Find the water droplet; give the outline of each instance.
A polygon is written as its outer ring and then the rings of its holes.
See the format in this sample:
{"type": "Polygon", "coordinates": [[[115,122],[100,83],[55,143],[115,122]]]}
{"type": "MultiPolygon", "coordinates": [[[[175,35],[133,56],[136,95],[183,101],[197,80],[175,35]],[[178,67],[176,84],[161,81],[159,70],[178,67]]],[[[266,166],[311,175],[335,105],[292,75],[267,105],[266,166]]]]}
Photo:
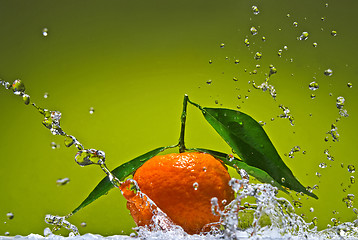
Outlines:
{"type": "Polygon", "coordinates": [[[340,96],[338,97],[337,97],[336,101],[336,105],[338,109],[342,109],[344,107],[345,99],[344,97],[340,96]]]}
{"type": "Polygon", "coordinates": [[[224,48],[225,46],[224,42],[223,44],[222,42],[220,45],[220,48],[224,48]]]}
{"type": "Polygon", "coordinates": [[[352,83],[348,82],[350,83],[347,83],[347,86],[350,88],[352,88],[352,83]]]}
{"type": "Polygon", "coordinates": [[[262,38],[263,43],[265,40],[266,42],[266,37],[264,35],[262,38]]]}
{"type": "Polygon", "coordinates": [[[209,86],[212,82],[212,80],[207,80],[206,82],[209,86]]]}
{"type": "Polygon", "coordinates": [[[261,59],[262,55],[262,53],[260,52],[256,52],[255,57],[254,55],[254,59],[258,60],[261,59]]]}
{"type": "Polygon", "coordinates": [[[209,64],[212,64],[212,60],[209,60],[209,64]]]}
{"type": "Polygon", "coordinates": [[[334,157],[331,155],[330,154],[328,149],[325,149],[324,152],[325,153],[328,160],[333,161],[334,161],[334,157]]]}
{"type": "Polygon", "coordinates": [[[56,182],[57,186],[63,186],[69,183],[70,181],[70,179],[68,178],[61,178],[63,179],[58,179],[56,182]]]}
{"type": "Polygon", "coordinates": [[[255,27],[251,27],[250,30],[250,31],[252,35],[256,35],[258,32],[256,28],[255,27]]]}
{"type": "Polygon", "coordinates": [[[313,47],[317,47],[318,45],[315,41],[313,44],[313,47]]]}
{"type": "Polygon", "coordinates": [[[321,177],[321,174],[318,172],[316,172],[316,176],[319,177],[321,177]]]}
{"type": "Polygon", "coordinates": [[[309,84],[309,89],[313,91],[315,91],[319,88],[319,84],[314,81],[309,84]]]}
{"type": "Polygon", "coordinates": [[[245,44],[248,48],[250,44],[250,43],[248,39],[246,38],[244,41],[245,44]]]}
{"type": "Polygon", "coordinates": [[[199,184],[196,182],[194,182],[193,185],[194,190],[198,190],[199,184]]]}
{"type": "Polygon", "coordinates": [[[321,21],[325,21],[325,17],[321,17],[321,21]]]}
{"type": "Polygon", "coordinates": [[[315,216],[312,220],[313,225],[316,226],[317,226],[318,222],[317,216],[316,218],[315,216]]]}
{"type": "Polygon", "coordinates": [[[4,233],[5,236],[9,236],[10,235],[10,231],[9,233],[8,231],[4,233]]]}
{"type": "Polygon", "coordinates": [[[206,172],[207,170],[207,168],[205,167],[203,167],[203,171],[206,172]]]}
{"type": "Polygon", "coordinates": [[[327,69],[324,71],[324,75],[328,76],[332,76],[333,72],[331,69],[327,69]]]}
{"type": "Polygon", "coordinates": [[[105,160],[105,154],[103,151],[94,149],[88,149],[84,150],[79,150],[75,156],[75,161],[81,166],[85,166],[93,164],[97,164],[100,165],[104,164],[105,160]]]}
{"type": "Polygon", "coordinates": [[[237,59],[235,60],[235,64],[237,64],[241,62],[239,61],[241,60],[237,59]]]}
{"type": "Polygon", "coordinates": [[[326,168],[327,166],[327,164],[325,163],[320,163],[319,166],[321,168],[326,168]]]}
{"type": "Polygon", "coordinates": [[[299,146],[294,146],[291,150],[288,155],[290,158],[294,158],[294,155],[295,153],[300,151],[301,150],[299,146]]]}
{"type": "Polygon", "coordinates": [[[22,81],[18,79],[14,81],[12,85],[12,89],[14,94],[17,95],[23,95],[25,91],[25,87],[22,81]]]}
{"type": "Polygon", "coordinates": [[[342,201],[346,203],[347,208],[352,208],[353,206],[355,195],[353,194],[348,194],[347,196],[342,199],[342,201]]]}
{"type": "Polygon", "coordinates": [[[48,29],[47,28],[43,28],[42,33],[43,36],[47,37],[48,35],[48,29]]]}
{"type": "Polygon", "coordinates": [[[355,172],[355,166],[351,164],[349,165],[348,166],[348,172],[353,173],[355,172]]]}
{"type": "Polygon", "coordinates": [[[49,93],[45,92],[44,94],[44,98],[47,99],[49,97],[49,93]]]}
{"type": "Polygon", "coordinates": [[[87,223],[86,222],[82,222],[81,225],[81,227],[86,227],[87,225],[87,223]]]}
{"type": "Polygon", "coordinates": [[[283,183],[285,182],[285,178],[283,176],[281,179],[282,184],[283,183]]]}
{"type": "Polygon", "coordinates": [[[50,145],[52,149],[55,149],[60,147],[60,145],[55,143],[56,142],[51,142],[51,144],[50,145]]]}
{"type": "Polygon", "coordinates": [[[354,176],[350,176],[350,180],[351,184],[354,184],[355,182],[355,177],[354,176]]]}
{"type": "Polygon", "coordinates": [[[327,3],[325,3],[325,7],[328,7],[330,5],[327,3]]]}
{"type": "Polygon", "coordinates": [[[303,206],[303,205],[300,201],[294,200],[293,199],[293,203],[296,208],[302,208],[303,206]]]}
{"type": "Polygon", "coordinates": [[[261,126],[265,126],[266,124],[267,123],[263,121],[259,121],[259,123],[261,126]]]}
{"type": "Polygon", "coordinates": [[[302,33],[298,38],[298,40],[307,40],[309,35],[309,33],[307,32],[302,32],[302,33]]]}
{"type": "Polygon", "coordinates": [[[295,22],[293,22],[293,26],[296,27],[298,26],[298,24],[295,20],[295,22]]]}
{"type": "Polygon", "coordinates": [[[278,56],[281,57],[282,55],[282,49],[279,49],[278,52],[278,56]]]}
{"type": "Polygon", "coordinates": [[[94,108],[92,107],[90,107],[89,112],[91,114],[95,113],[94,112],[94,108]]]}
{"type": "Polygon", "coordinates": [[[312,207],[308,210],[310,210],[310,212],[314,212],[314,208],[312,207]]]}
{"type": "Polygon", "coordinates": [[[23,100],[26,106],[27,105],[30,103],[30,96],[27,94],[23,94],[23,100]]]}
{"type": "Polygon", "coordinates": [[[257,6],[253,5],[255,6],[252,6],[253,13],[254,15],[258,15],[260,12],[257,6]]]}
{"type": "Polygon", "coordinates": [[[332,32],[331,30],[331,35],[334,36],[338,35],[337,34],[337,31],[333,30],[332,32]]]}
{"type": "Polygon", "coordinates": [[[14,218],[14,214],[12,212],[8,212],[6,215],[9,220],[13,219],[14,218]]]}

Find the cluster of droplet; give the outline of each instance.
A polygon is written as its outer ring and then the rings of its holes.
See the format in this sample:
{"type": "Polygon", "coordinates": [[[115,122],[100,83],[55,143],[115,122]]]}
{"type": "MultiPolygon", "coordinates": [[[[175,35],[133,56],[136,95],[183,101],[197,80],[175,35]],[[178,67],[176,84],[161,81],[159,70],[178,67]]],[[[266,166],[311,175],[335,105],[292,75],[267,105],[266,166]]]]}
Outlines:
{"type": "Polygon", "coordinates": [[[294,117],[292,116],[290,111],[289,108],[281,104],[280,103],[279,108],[281,108],[283,110],[283,114],[281,114],[277,117],[284,118],[290,119],[289,120],[291,125],[294,126],[294,117]]]}

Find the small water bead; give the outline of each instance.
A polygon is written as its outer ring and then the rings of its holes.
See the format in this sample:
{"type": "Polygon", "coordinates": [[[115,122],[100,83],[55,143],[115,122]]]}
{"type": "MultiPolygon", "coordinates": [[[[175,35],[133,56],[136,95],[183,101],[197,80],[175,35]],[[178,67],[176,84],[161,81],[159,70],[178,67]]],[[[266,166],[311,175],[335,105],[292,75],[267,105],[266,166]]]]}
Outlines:
{"type": "Polygon", "coordinates": [[[327,166],[327,164],[325,163],[320,163],[319,166],[321,168],[326,168],[327,166]]]}
{"type": "Polygon", "coordinates": [[[310,212],[314,212],[314,208],[312,207],[308,210],[310,210],[310,212]]]}
{"type": "Polygon", "coordinates": [[[316,82],[314,81],[309,84],[309,89],[313,91],[315,91],[319,88],[319,84],[316,82]]]}
{"type": "Polygon", "coordinates": [[[355,177],[354,176],[350,176],[350,180],[351,184],[354,184],[355,182],[355,177]]]}
{"type": "Polygon", "coordinates": [[[43,36],[46,37],[48,36],[48,29],[47,28],[43,28],[42,33],[43,36]]]}
{"type": "Polygon", "coordinates": [[[9,220],[12,220],[14,218],[14,214],[12,212],[8,212],[6,215],[9,220]]]}
{"type": "Polygon", "coordinates": [[[281,57],[282,55],[282,49],[279,49],[278,52],[278,56],[281,57]]]}
{"type": "Polygon", "coordinates": [[[247,38],[244,40],[244,44],[248,47],[249,47],[250,43],[248,39],[247,38]]]}
{"type": "Polygon", "coordinates": [[[338,35],[337,34],[337,31],[333,30],[332,32],[331,30],[331,35],[334,36],[338,35]]]}
{"type": "Polygon", "coordinates": [[[298,26],[298,24],[295,20],[295,22],[293,22],[293,26],[296,27],[298,26]]]}
{"type": "Polygon", "coordinates": [[[252,35],[256,35],[258,32],[256,28],[255,27],[251,27],[250,30],[250,31],[252,35]]]}
{"type": "Polygon", "coordinates": [[[318,45],[315,41],[313,44],[313,47],[317,47],[318,45]]]}
{"type": "Polygon", "coordinates": [[[315,99],[316,97],[316,95],[315,94],[311,94],[310,98],[311,96],[311,99],[315,99]]]}
{"type": "Polygon", "coordinates": [[[309,35],[309,33],[307,32],[302,32],[302,33],[298,38],[298,40],[307,40],[309,35]]]}
{"type": "Polygon", "coordinates": [[[263,43],[264,42],[266,41],[266,37],[264,35],[262,38],[263,43]]]}
{"type": "Polygon", "coordinates": [[[233,77],[233,81],[238,81],[238,78],[237,77],[233,77]]]}
{"type": "Polygon", "coordinates": [[[254,15],[258,15],[260,12],[257,6],[253,5],[252,7],[253,13],[254,15]]]}
{"type": "Polygon", "coordinates": [[[344,107],[345,99],[344,97],[340,96],[338,97],[337,97],[336,101],[336,105],[338,109],[342,109],[344,107]]]}
{"type": "Polygon", "coordinates": [[[223,44],[222,42],[220,45],[220,48],[224,48],[225,46],[224,42],[223,44]]]}
{"type": "Polygon", "coordinates": [[[332,76],[333,72],[333,70],[331,69],[327,69],[324,71],[324,75],[328,76],[332,76]]]}
{"type": "Polygon", "coordinates": [[[285,182],[285,178],[283,176],[281,179],[282,184],[283,183],[285,182]]]}
{"type": "Polygon", "coordinates": [[[316,176],[319,177],[321,177],[321,174],[318,172],[316,172],[316,176]]]}
{"type": "Polygon", "coordinates": [[[51,142],[51,144],[50,145],[52,149],[55,149],[60,147],[60,145],[55,143],[56,142],[51,142]]]}
{"type": "Polygon", "coordinates": [[[349,174],[350,173],[354,173],[355,171],[355,166],[351,164],[347,166],[349,167],[347,167],[348,169],[349,174]]]}
{"type": "Polygon", "coordinates": [[[18,79],[14,81],[12,85],[12,89],[14,94],[17,95],[23,95],[25,91],[25,87],[22,81],[18,79]]]}
{"type": "Polygon", "coordinates": [[[49,97],[49,93],[45,92],[44,94],[44,98],[47,99],[49,97]]]}
{"type": "Polygon", "coordinates": [[[22,97],[25,104],[26,105],[28,105],[30,102],[30,96],[27,94],[23,94],[23,96],[22,97]]]}
{"type": "Polygon", "coordinates": [[[10,231],[9,233],[8,231],[4,233],[5,236],[9,236],[10,235],[10,231]]]}
{"type": "Polygon", "coordinates": [[[262,53],[260,52],[256,52],[255,57],[254,55],[254,59],[258,60],[262,58],[262,53]]]}
{"type": "Polygon", "coordinates": [[[212,60],[209,60],[209,64],[212,64],[212,60]]]}
{"type": "Polygon", "coordinates": [[[81,227],[86,227],[87,225],[87,223],[85,222],[81,222],[80,226],[81,224],[81,227]]]}
{"type": "Polygon", "coordinates": [[[352,88],[352,83],[348,82],[350,83],[347,83],[348,88],[352,88]]]}
{"type": "Polygon", "coordinates": [[[69,222],[65,219],[67,217],[56,216],[48,214],[48,215],[45,216],[45,221],[46,223],[54,225],[58,228],[63,227],[69,230],[75,235],[79,235],[79,233],[77,227],[69,222]]]}
{"type": "Polygon", "coordinates": [[[207,80],[206,82],[209,86],[212,82],[212,80],[207,80]]]}
{"type": "Polygon", "coordinates": [[[92,107],[90,107],[89,112],[91,114],[95,113],[94,112],[94,108],[92,107]]]}
{"type": "Polygon", "coordinates": [[[199,184],[196,182],[194,182],[193,185],[194,190],[198,190],[199,184]]]}
{"type": "Polygon", "coordinates": [[[60,178],[62,179],[58,179],[56,182],[57,186],[62,186],[67,185],[70,181],[70,179],[68,178],[60,178]]]}

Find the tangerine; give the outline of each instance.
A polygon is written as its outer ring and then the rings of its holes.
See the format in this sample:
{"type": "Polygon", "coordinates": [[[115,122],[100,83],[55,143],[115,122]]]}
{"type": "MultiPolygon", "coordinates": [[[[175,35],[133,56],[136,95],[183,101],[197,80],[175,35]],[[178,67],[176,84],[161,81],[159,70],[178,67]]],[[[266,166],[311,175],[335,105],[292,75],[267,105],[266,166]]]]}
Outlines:
{"type": "MultiPolygon", "coordinates": [[[[192,234],[201,233],[207,224],[218,222],[220,217],[212,213],[211,206],[211,198],[217,197],[221,210],[224,205],[231,202],[234,198],[234,192],[228,184],[230,176],[224,164],[209,154],[196,152],[186,152],[184,153],[163,155],[155,156],[143,164],[135,173],[133,178],[137,183],[142,193],[146,194],[175,224],[181,226],[187,233],[192,234]]],[[[152,222],[152,213],[148,204],[143,204],[143,200],[137,202],[133,200],[127,202],[127,206],[134,220],[138,226],[149,226],[152,222]]]]}

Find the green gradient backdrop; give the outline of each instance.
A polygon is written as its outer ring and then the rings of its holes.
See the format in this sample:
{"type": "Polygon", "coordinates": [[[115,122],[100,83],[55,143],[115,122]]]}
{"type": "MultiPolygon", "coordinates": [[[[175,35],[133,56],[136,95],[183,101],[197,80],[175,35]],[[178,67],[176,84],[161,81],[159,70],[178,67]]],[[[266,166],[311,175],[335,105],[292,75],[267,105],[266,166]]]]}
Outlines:
{"type": "MultiPolygon", "coordinates": [[[[356,13],[358,1],[309,1],[268,0],[262,1],[232,0],[224,1],[200,0],[160,1],[141,0],[133,1],[111,0],[46,1],[0,0],[0,78],[11,82],[18,78],[24,81],[27,92],[38,105],[63,112],[62,127],[66,132],[75,136],[88,148],[97,148],[106,152],[108,167],[112,168],[158,146],[176,144],[179,134],[182,97],[186,93],[195,101],[205,106],[219,106],[234,108],[239,105],[241,110],[266,123],[265,128],[284,160],[304,185],[320,185],[315,193],[320,197],[318,201],[302,197],[303,207],[297,211],[305,214],[307,222],[316,216],[321,228],[326,226],[332,217],[345,221],[353,221],[357,216],[341,200],[349,193],[357,194],[357,184],[350,184],[347,164],[358,165],[355,153],[357,130],[357,48],[356,13]],[[339,142],[323,141],[339,114],[334,102],[338,96],[344,96],[349,116],[336,123],[341,137],[339,142]],[[279,70],[270,80],[278,92],[276,101],[266,92],[254,89],[248,82],[253,80],[260,84],[264,79],[271,63],[279,70]],[[276,118],[282,113],[279,103],[289,107],[297,123],[293,128],[286,119],[276,118]],[[309,98],[312,92],[307,88],[314,76],[319,84],[315,99],[309,98]],[[297,144],[302,150],[292,159],[284,156],[297,144]],[[296,40],[303,30],[310,33],[307,41],[296,40]],[[335,157],[335,162],[329,162],[324,153],[325,148],[335,157]],[[334,70],[333,76],[327,78],[323,73],[328,67],[334,70]],[[253,15],[251,5],[257,5],[261,11],[259,15],[253,15]],[[253,57],[258,50],[263,53],[262,60],[256,61],[253,57]],[[285,44],[288,48],[279,58],[277,53],[285,44]],[[257,63],[261,65],[256,75],[250,73],[257,63]],[[254,25],[259,33],[253,37],[249,30],[254,25]],[[325,161],[329,166],[323,170],[317,166],[325,161]],[[250,48],[243,45],[246,37],[250,40],[250,48]],[[44,37],[41,30],[48,27],[48,36],[44,37]],[[96,112],[91,116],[88,111],[93,106],[96,112]],[[338,32],[336,37],[331,36],[332,29],[338,32]],[[323,175],[320,179],[315,175],[317,171],[323,175]],[[293,27],[293,21],[298,21],[298,27],[293,27]],[[312,43],[317,42],[319,47],[313,48],[312,43]],[[43,97],[45,92],[49,93],[47,100],[43,97]],[[234,64],[235,59],[240,59],[240,64],[234,64]],[[348,82],[353,84],[352,88],[347,87],[348,82]],[[210,78],[212,85],[205,84],[210,78]],[[263,35],[267,41],[260,41],[263,35]],[[308,211],[313,206],[314,212],[308,211]]],[[[75,148],[66,149],[60,137],[53,136],[41,125],[42,118],[33,108],[25,106],[20,98],[0,88],[0,148],[1,152],[0,185],[0,236],[9,231],[11,235],[41,233],[47,225],[43,222],[45,214],[65,215],[75,208],[89,193],[104,175],[98,167],[81,168],[74,162],[75,148]],[[67,186],[56,187],[56,179],[64,177],[72,179],[67,186]],[[60,144],[60,148],[52,150],[50,146],[52,141],[60,144]],[[7,220],[6,212],[14,212],[15,218],[7,220]]],[[[134,225],[119,191],[113,191],[71,218],[71,222],[78,225],[85,220],[87,228],[80,228],[81,233],[91,232],[105,235],[129,233],[134,225]]],[[[189,108],[187,135],[187,146],[204,147],[230,152],[230,150],[208,125],[195,108],[189,108]]]]}

